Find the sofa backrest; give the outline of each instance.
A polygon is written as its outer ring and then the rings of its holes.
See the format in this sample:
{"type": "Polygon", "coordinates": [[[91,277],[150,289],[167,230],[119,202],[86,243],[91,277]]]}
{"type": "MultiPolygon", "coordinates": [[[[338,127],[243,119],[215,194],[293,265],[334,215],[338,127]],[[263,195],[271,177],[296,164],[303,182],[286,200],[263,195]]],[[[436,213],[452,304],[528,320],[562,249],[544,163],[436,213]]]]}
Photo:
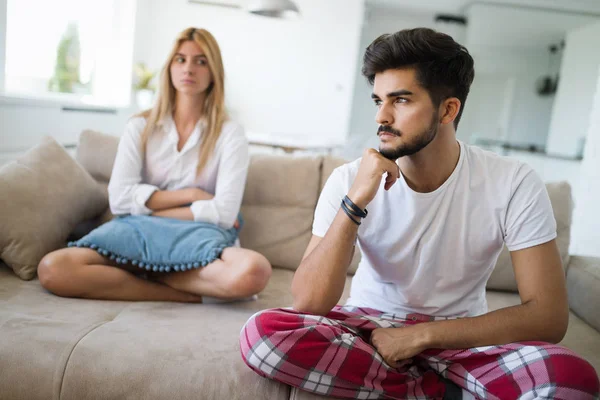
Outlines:
{"type": "Polygon", "coordinates": [[[110,179],[112,169],[115,159],[120,138],[115,136],[109,135],[91,130],[85,130],[80,134],[75,157],[78,162],[99,182],[107,183],[110,179]]]}
{"type": "Polygon", "coordinates": [[[252,249],[264,255],[275,266],[295,270],[299,264],[312,235],[312,226],[314,211],[319,194],[322,157],[291,157],[267,155],[252,155],[241,211],[245,222],[240,234],[240,241],[243,247],[252,249]]]}

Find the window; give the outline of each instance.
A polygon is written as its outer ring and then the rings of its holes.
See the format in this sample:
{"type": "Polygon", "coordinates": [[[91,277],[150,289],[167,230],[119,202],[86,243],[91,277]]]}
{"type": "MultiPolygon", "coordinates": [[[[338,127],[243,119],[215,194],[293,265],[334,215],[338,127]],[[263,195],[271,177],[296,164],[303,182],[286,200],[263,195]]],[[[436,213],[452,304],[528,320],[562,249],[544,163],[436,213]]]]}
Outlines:
{"type": "Polygon", "coordinates": [[[0,4],[6,11],[6,29],[4,43],[0,43],[0,52],[4,44],[4,75],[0,80],[3,84],[3,96],[78,101],[82,103],[126,107],[130,101],[135,13],[135,0],[2,0],[0,4]]]}

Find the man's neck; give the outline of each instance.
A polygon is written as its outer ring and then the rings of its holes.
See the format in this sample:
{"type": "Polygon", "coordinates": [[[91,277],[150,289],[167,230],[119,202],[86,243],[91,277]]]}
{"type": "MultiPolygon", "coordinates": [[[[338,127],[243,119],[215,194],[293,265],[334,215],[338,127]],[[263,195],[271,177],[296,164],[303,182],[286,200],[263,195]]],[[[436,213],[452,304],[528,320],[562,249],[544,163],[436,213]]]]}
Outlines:
{"type": "Polygon", "coordinates": [[[397,160],[398,164],[406,182],[410,188],[417,192],[423,193],[432,192],[438,188],[450,177],[457,165],[460,155],[460,146],[453,131],[448,131],[444,132],[440,131],[432,142],[423,149],[414,155],[403,157],[397,160]]]}

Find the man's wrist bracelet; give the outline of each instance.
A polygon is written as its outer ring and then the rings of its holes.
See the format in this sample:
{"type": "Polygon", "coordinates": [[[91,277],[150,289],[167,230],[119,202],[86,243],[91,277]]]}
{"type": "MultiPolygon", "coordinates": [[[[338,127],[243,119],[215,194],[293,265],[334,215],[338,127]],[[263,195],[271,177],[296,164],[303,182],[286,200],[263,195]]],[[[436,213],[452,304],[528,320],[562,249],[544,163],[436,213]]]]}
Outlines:
{"type": "Polygon", "coordinates": [[[368,214],[368,212],[366,208],[363,210],[360,208],[350,200],[348,196],[346,195],[343,199],[342,201],[349,209],[352,213],[354,215],[360,218],[365,218],[368,214]]]}
{"type": "Polygon", "coordinates": [[[342,209],[351,220],[357,225],[361,225],[361,222],[355,219],[353,215],[354,215],[343,201],[341,203],[341,207],[342,209]]]}

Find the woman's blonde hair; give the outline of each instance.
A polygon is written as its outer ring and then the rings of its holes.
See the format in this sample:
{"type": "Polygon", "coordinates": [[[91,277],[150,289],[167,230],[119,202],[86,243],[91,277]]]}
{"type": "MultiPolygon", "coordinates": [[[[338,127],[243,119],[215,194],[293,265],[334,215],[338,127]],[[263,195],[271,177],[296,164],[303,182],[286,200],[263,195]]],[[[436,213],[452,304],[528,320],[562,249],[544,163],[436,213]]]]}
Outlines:
{"type": "Polygon", "coordinates": [[[220,49],[213,35],[206,30],[191,27],[186,29],[179,34],[168,58],[162,69],[158,97],[153,108],[140,113],[139,116],[146,118],[146,125],[142,133],[142,151],[145,155],[146,145],[149,137],[157,128],[162,126],[162,122],[166,116],[172,113],[175,102],[176,90],[172,83],[170,69],[171,64],[181,44],[186,41],[192,40],[200,47],[207,59],[209,69],[212,77],[212,81],[206,92],[203,110],[204,119],[206,123],[202,138],[196,172],[198,176],[211,157],[227,116],[224,99],[224,69],[220,49]]]}

